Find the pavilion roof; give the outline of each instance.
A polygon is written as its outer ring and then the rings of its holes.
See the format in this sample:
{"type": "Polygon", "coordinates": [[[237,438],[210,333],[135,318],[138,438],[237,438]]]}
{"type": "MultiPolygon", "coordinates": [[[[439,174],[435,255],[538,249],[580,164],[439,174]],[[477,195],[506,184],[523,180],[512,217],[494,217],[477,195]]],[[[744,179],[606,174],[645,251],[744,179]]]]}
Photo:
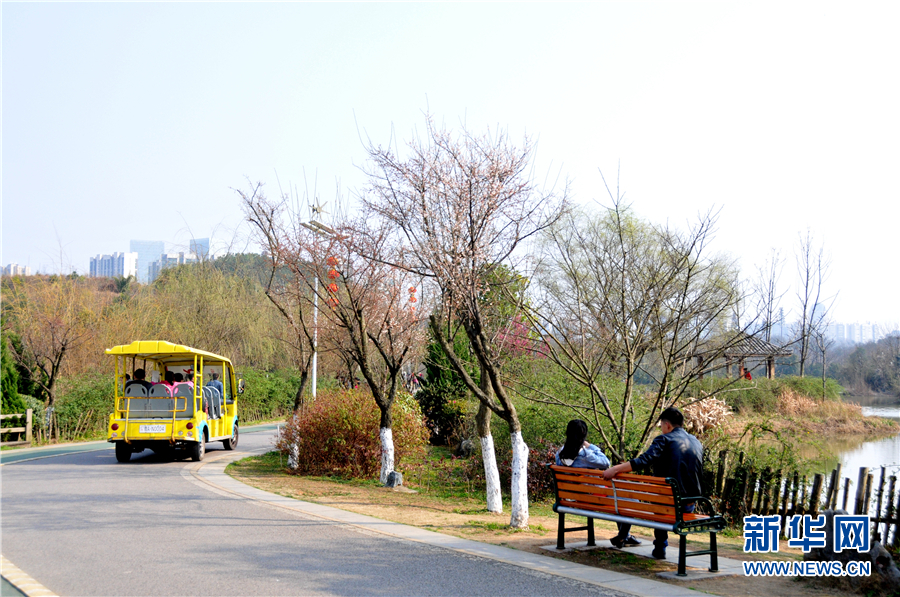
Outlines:
{"type": "Polygon", "coordinates": [[[723,351],[723,355],[727,358],[758,357],[789,356],[793,353],[783,348],[770,343],[755,336],[747,334],[743,334],[740,338],[736,339],[730,346],[723,351]]]}

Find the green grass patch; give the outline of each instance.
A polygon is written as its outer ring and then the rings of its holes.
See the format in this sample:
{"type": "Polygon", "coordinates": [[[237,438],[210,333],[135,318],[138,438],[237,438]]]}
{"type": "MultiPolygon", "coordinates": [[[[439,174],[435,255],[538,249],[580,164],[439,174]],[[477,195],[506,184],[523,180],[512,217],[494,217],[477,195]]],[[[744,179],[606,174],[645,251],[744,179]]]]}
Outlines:
{"type": "Polygon", "coordinates": [[[525,529],[509,527],[509,523],[493,522],[488,522],[475,520],[471,520],[466,523],[466,526],[476,530],[485,531],[491,531],[497,534],[511,534],[523,532],[537,533],[542,535],[547,533],[548,529],[539,524],[534,524],[525,529]]]}

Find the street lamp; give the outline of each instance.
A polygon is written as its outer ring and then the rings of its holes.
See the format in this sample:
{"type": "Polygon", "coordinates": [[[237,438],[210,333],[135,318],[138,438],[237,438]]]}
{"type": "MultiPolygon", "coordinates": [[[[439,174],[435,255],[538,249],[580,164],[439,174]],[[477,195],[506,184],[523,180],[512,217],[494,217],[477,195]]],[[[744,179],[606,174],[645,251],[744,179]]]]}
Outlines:
{"type": "MultiPolygon", "coordinates": [[[[314,324],[311,389],[312,398],[316,399],[317,381],[317,362],[318,316],[318,290],[319,282],[317,271],[314,278],[314,324]]],[[[313,219],[308,222],[300,222],[301,225],[315,233],[326,237],[330,237],[335,235],[337,231],[313,219]]],[[[325,213],[322,205],[318,204],[318,199],[315,205],[311,204],[310,207],[313,217],[325,213]]]]}

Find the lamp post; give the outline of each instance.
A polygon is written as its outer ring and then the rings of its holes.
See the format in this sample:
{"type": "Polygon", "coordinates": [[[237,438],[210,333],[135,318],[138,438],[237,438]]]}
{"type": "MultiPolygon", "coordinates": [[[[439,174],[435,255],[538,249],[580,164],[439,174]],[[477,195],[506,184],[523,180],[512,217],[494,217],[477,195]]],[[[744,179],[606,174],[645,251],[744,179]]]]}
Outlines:
{"type": "MultiPolygon", "coordinates": [[[[318,331],[318,291],[319,283],[318,272],[316,269],[314,280],[314,297],[313,346],[312,365],[311,394],[313,399],[316,399],[317,381],[317,353],[318,331]]],[[[327,237],[330,237],[336,234],[335,230],[313,219],[308,222],[301,222],[301,225],[319,235],[327,237]]],[[[322,206],[318,204],[310,206],[313,216],[324,213],[322,206]]]]}

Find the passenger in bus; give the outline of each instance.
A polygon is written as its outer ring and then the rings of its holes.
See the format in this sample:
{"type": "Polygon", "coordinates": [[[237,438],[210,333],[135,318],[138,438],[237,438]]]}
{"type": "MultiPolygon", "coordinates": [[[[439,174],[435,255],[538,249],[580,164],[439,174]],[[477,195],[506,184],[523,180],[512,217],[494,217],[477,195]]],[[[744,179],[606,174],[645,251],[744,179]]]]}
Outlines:
{"type": "Polygon", "coordinates": [[[174,384],[175,378],[173,372],[169,370],[166,370],[164,376],[164,381],[158,382],[168,386],[171,388],[174,384]]]}
{"type": "Polygon", "coordinates": [[[184,378],[183,374],[179,373],[174,373],[174,383],[176,384],[184,382],[184,378]]]}
{"type": "Polygon", "coordinates": [[[124,387],[127,388],[133,385],[141,385],[149,391],[153,384],[145,380],[146,375],[144,369],[140,368],[134,371],[134,379],[127,381],[124,387]]]}
{"type": "Polygon", "coordinates": [[[185,377],[185,379],[184,383],[188,383],[191,387],[194,387],[194,383],[193,379],[194,375],[193,372],[188,372],[185,377]]]}
{"type": "Polygon", "coordinates": [[[212,379],[205,385],[208,387],[214,388],[218,390],[220,397],[224,397],[224,390],[223,383],[219,379],[219,372],[212,372],[211,375],[212,379]]]}

